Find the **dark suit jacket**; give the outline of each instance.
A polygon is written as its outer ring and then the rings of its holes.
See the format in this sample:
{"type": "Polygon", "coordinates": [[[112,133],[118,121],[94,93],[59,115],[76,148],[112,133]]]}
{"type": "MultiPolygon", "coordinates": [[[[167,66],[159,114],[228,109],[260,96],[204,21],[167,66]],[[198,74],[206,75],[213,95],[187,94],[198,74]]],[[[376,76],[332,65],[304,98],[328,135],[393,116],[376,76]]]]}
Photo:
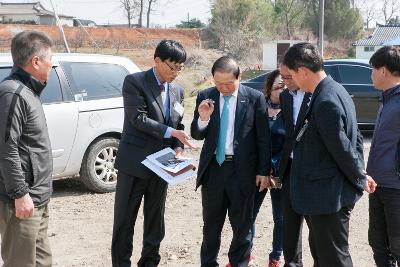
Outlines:
{"type": "MultiPolygon", "coordinates": [[[[241,180],[243,192],[251,192],[255,187],[255,179],[256,175],[267,175],[270,173],[271,163],[270,136],[268,123],[266,102],[263,94],[246,86],[240,85],[238,92],[238,96],[235,117],[233,149],[234,147],[235,164],[237,179],[241,180]]],[[[219,134],[220,114],[220,92],[214,87],[200,92],[197,97],[193,120],[191,126],[191,135],[194,139],[199,140],[205,139],[203,147],[201,152],[198,170],[197,183],[196,189],[203,183],[204,174],[215,153],[219,134]],[[209,98],[215,101],[214,107],[214,111],[211,116],[209,124],[204,130],[200,131],[198,127],[198,122],[199,114],[197,110],[199,105],[203,100],[209,98]]]]}
{"type": "Polygon", "coordinates": [[[305,93],[300,109],[296,123],[296,125],[293,125],[293,97],[288,90],[284,90],[280,95],[280,99],[282,114],[283,119],[286,133],[284,146],[282,151],[279,171],[281,182],[289,174],[290,170],[288,167],[288,163],[290,158],[290,155],[293,149],[294,141],[295,139],[294,134],[307,111],[311,95],[310,93],[305,93]]]}
{"type": "Polygon", "coordinates": [[[355,108],[349,93],[329,76],[319,83],[312,97],[309,108],[301,123],[303,129],[307,126],[300,139],[300,129],[295,133],[298,137],[294,147],[294,157],[291,170],[290,183],[291,202],[294,210],[302,215],[314,215],[334,213],[338,211],[343,207],[354,204],[362,195],[366,178],[363,173],[364,167],[362,138],[357,125],[355,108]]]}
{"type": "MultiPolygon", "coordinates": [[[[174,109],[174,104],[177,102],[183,106],[184,96],[183,88],[173,83],[169,84],[170,116],[170,120],[167,122],[164,117],[163,107],[160,89],[152,69],[150,70],[129,75],[125,78],[123,86],[124,112],[125,116],[122,136],[118,150],[116,161],[116,168],[120,171],[132,176],[143,178],[147,178],[156,175],[141,163],[145,157],[162,149],[165,141],[163,137],[168,126],[176,129],[183,130],[184,126],[181,122],[182,118],[174,109]]],[[[171,142],[171,148],[182,147],[183,149],[183,144],[176,139],[172,137],[171,142]]]]}

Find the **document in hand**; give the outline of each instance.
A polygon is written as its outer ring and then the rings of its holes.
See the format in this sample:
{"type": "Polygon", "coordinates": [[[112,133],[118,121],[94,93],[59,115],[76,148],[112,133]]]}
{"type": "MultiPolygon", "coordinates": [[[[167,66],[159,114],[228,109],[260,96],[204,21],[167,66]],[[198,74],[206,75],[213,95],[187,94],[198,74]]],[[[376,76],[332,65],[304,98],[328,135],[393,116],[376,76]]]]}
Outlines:
{"type": "Polygon", "coordinates": [[[189,158],[175,158],[175,151],[170,148],[165,148],[165,149],[150,155],[146,157],[146,158],[142,163],[151,170],[167,182],[172,185],[182,182],[196,175],[195,168],[193,164],[193,160],[189,158]]]}

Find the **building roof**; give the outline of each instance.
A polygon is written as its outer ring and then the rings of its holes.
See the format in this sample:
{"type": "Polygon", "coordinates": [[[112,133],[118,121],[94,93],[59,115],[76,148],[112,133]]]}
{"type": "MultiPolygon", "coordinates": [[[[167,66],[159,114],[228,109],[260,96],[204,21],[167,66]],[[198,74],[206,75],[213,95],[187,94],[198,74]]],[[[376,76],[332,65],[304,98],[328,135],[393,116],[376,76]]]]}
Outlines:
{"type": "MultiPolygon", "coordinates": [[[[0,15],[26,15],[49,16],[54,16],[54,12],[52,11],[47,10],[40,2],[36,0],[32,1],[17,1],[19,0],[11,1],[12,0],[2,1],[0,0],[0,15]]],[[[59,17],[66,18],[74,18],[74,16],[70,16],[66,15],[58,14],[59,17]]]]}
{"type": "Polygon", "coordinates": [[[400,25],[378,25],[372,35],[366,38],[359,40],[354,43],[355,46],[380,46],[384,44],[386,42],[397,38],[400,37],[400,25]]]}
{"type": "Polygon", "coordinates": [[[14,5],[18,4],[16,5],[33,4],[38,4],[41,2],[37,0],[27,0],[23,1],[19,0],[0,0],[0,4],[3,5],[14,5]]]}

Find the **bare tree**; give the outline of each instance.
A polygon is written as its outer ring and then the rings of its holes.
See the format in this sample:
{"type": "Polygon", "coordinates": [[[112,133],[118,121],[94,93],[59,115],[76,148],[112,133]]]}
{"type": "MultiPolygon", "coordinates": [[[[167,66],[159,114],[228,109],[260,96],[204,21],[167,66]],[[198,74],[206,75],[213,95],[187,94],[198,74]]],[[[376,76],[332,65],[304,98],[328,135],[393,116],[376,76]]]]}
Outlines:
{"type": "Polygon", "coordinates": [[[378,14],[376,4],[374,1],[366,0],[361,0],[357,3],[359,11],[360,10],[362,15],[364,19],[365,24],[367,31],[369,28],[369,26],[370,22],[376,19],[378,14]]]}
{"type": "Polygon", "coordinates": [[[297,19],[301,18],[300,17],[303,13],[306,8],[305,1],[293,0],[281,0],[275,2],[275,6],[278,4],[282,11],[282,15],[285,22],[285,26],[287,35],[287,38],[291,39],[292,35],[292,29],[297,19]]]}
{"type": "Polygon", "coordinates": [[[130,28],[132,24],[131,22],[133,18],[135,18],[137,15],[137,11],[140,7],[138,0],[120,0],[121,6],[124,10],[124,14],[128,20],[128,27],[130,28]]]}
{"type": "Polygon", "coordinates": [[[141,29],[143,26],[143,18],[144,4],[144,0],[139,0],[139,12],[138,21],[138,25],[141,29]]]}
{"type": "Polygon", "coordinates": [[[385,23],[386,25],[399,11],[400,13],[400,1],[398,0],[383,0],[382,3],[382,9],[381,9],[385,23]]]}
{"type": "Polygon", "coordinates": [[[154,5],[160,0],[147,0],[147,22],[146,27],[149,28],[150,22],[150,16],[153,11],[155,11],[154,5]]]}

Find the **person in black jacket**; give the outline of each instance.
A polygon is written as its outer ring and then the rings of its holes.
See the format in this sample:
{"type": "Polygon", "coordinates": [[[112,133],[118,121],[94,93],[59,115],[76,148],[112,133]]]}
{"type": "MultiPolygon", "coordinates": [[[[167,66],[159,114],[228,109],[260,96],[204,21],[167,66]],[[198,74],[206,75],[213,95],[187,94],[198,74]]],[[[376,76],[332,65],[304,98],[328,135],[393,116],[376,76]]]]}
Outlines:
{"type": "Polygon", "coordinates": [[[160,263],[159,246],[165,234],[164,219],[165,202],[167,193],[167,183],[141,163],[147,156],[167,147],[174,149],[178,157],[183,152],[184,144],[194,147],[188,140],[188,136],[184,131],[184,126],[182,122],[183,114],[184,92],[183,88],[172,82],[183,70],[186,59],[186,52],[180,43],[172,40],[163,40],[157,46],[154,55],[154,67],[146,71],[135,73],[127,76],[124,81],[123,88],[124,109],[125,115],[123,131],[116,160],[116,167],[119,171],[115,199],[113,233],[111,253],[113,266],[123,267],[131,265],[132,246],[135,223],[140,205],[144,197],[144,225],[143,244],[141,256],[138,262],[139,267],[147,267],[156,266],[160,263]]]}
{"type": "MultiPolygon", "coordinates": [[[[270,72],[264,84],[264,93],[267,105],[268,113],[268,118],[271,140],[271,156],[272,160],[271,165],[271,175],[274,180],[276,188],[271,188],[270,192],[272,207],[272,213],[274,224],[273,231],[272,250],[269,254],[268,267],[279,267],[280,265],[279,261],[283,251],[282,245],[283,239],[283,216],[280,185],[279,178],[279,168],[281,156],[285,138],[285,129],[281,111],[280,98],[281,93],[284,91],[285,87],[281,78],[279,68],[270,72]]],[[[253,224],[250,232],[252,244],[256,229],[255,222],[259,211],[267,192],[267,190],[260,191],[256,190],[253,215],[253,224]]]]}
{"type": "Polygon", "coordinates": [[[400,46],[385,46],[376,51],[369,61],[372,67],[372,73],[371,77],[375,88],[382,91],[382,104],[377,117],[367,167],[367,173],[374,178],[378,185],[376,191],[369,196],[369,226],[368,239],[374,255],[375,264],[379,267],[392,267],[399,266],[400,262],[400,46]]]}
{"type": "Polygon", "coordinates": [[[281,77],[285,84],[287,89],[281,93],[280,98],[282,113],[286,133],[284,146],[281,155],[281,159],[279,169],[279,173],[282,186],[283,223],[283,250],[285,266],[296,267],[302,267],[302,231],[304,216],[296,212],[293,208],[290,199],[290,179],[291,165],[293,157],[293,147],[295,139],[295,131],[301,126],[299,122],[301,121],[307,111],[309,102],[311,98],[311,93],[303,92],[293,80],[292,76],[290,75],[289,70],[285,65],[281,64],[280,69],[281,77]]]}
{"type": "Polygon", "coordinates": [[[364,190],[370,192],[374,190],[373,179],[365,174],[364,166],[362,137],[358,129],[354,104],[347,91],[330,77],[326,75],[323,69],[323,61],[316,47],[308,43],[299,43],[289,48],[284,57],[283,64],[287,66],[292,77],[298,86],[303,90],[313,94],[308,111],[299,123],[301,127],[296,130],[295,135],[294,155],[292,163],[290,178],[290,195],[292,207],[297,213],[305,215],[310,231],[310,247],[314,260],[314,266],[329,267],[349,267],[353,265],[348,248],[349,221],[351,210],[362,195],[364,190]]]}
{"type": "Polygon", "coordinates": [[[40,95],[46,84],[52,65],[51,59],[53,42],[46,34],[35,31],[25,31],[18,34],[12,39],[11,50],[14,67],[10,76],[5,79],[0,85],[0,215],[1,253],[4,263],[3,267],[30,266],[44,267],[52,265],[51,251],[47,231],[49,220],[48,204],[52,191],[52,151],[45,117],[40,99],[40,95]]]}

